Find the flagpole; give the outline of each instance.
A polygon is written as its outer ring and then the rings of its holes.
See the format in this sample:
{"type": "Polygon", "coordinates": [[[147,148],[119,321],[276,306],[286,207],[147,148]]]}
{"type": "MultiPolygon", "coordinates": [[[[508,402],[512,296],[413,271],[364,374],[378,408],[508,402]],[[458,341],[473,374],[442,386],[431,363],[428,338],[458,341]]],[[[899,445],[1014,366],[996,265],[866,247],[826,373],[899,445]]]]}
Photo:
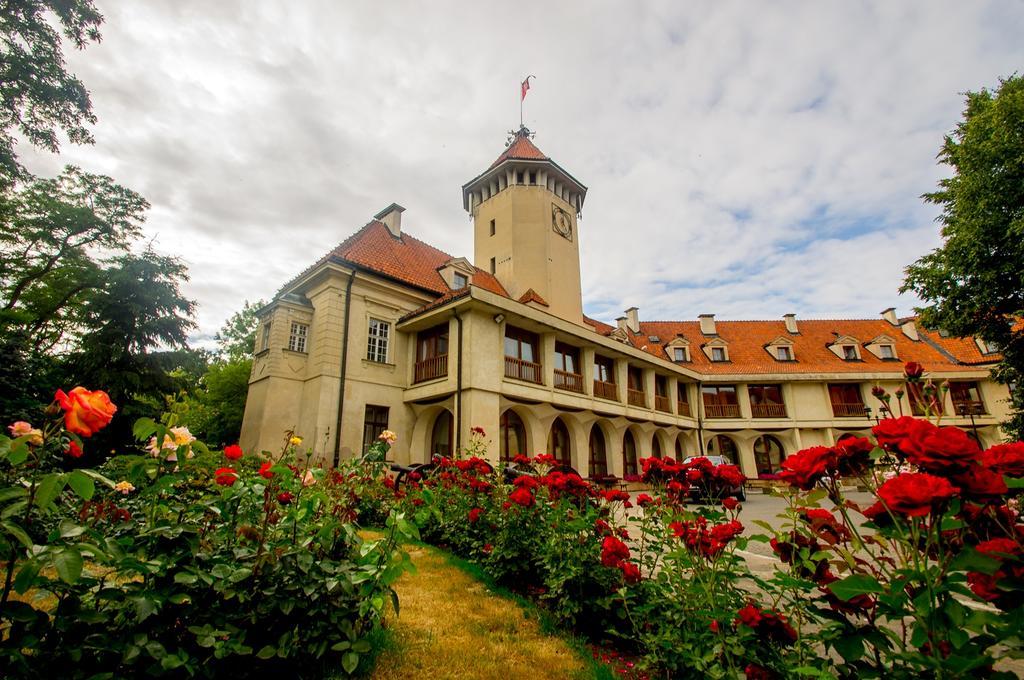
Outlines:
{"type": "Polygon", "coordinates": [[[521,83],[520,92],[521,96],[520,97],[520,126],[522,129],[523,123],[523,102],[525,98],[522,93],[522,85],[521,83]]]}

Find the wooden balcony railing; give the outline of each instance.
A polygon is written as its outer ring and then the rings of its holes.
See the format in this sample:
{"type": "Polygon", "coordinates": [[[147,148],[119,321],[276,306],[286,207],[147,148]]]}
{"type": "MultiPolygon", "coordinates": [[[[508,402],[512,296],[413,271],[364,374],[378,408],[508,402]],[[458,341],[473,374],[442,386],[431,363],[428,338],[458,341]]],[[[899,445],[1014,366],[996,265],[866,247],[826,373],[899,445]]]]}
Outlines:
{"type": "Polygon", "coordinates": [[[953,399],[953,413],[959,416],[967,417],[972,414],[976,416],[987,414],[983,401],[963,400],[953,399]]]}
{"type": "Polygon", "coordinates": [[[616,384],[598,380],[594,380],[594,396],[613,401],[618,401],[617,388],[616,384]]]}
{"type": "Polygon", "coordinates": [[[842,403],[832,402],[832,408],[833,412],[836,417],[867,417],[863,403],[842,403]]]}
{"type": "Polygon", "coordinates": [[[752,417],[757,418],[786,418],[785,404],[765,403],[758,404],[751,404],[752,417]]]}
{"type": "Polygon", "coordinates": [[[738,404],[705,404],[705,413],[707,418],[736,418],[740,417],[740,409],[738,404]]]}
{"type": "Polygon", "coordinates": [[[629,388],[631,389],[627,389],[628,403],[631,405],[641,407],[646,407],[646,399],[643,391],[636,390],[629,388]]]}
{"type": "Polygon", "coordinates": [[[655,406],[656,410],[667,413],[671,413],[671,407],[669,397],[660,395],[655,395],[655,406]]]}
{"type": "Polygon", "coordinates": [[[681,416],[685,416],[687,417],[691,416],[690,406],[688,402],[679,401],[677,404],[677,414],[681,416]]]}
{"type": "Polygon", "coordinates": [[[507,377],[540,384],[542,383],[542,369],[541,364],[527,361],[513,357],[505,356],[505,376],[507,377]]]}
{"type": "Polygon", "coordinates": [[[444,354],[438,356],[429,358],[416,362],[414,368],[414,382],[417,383],[447,376],[448,368],[448,355],[444,354]]]}
{"type": "Polygon", "coordinates": [[[584,394],[583,381],[583,375],[554,369],[554,387],[558,389],[584,394]]]}

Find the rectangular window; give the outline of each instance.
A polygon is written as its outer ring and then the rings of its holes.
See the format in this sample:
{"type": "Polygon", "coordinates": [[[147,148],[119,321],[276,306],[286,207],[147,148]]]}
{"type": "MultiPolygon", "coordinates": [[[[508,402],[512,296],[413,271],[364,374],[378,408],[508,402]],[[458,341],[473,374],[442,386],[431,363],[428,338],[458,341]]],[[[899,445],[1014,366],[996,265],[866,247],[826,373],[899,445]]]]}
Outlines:
{"type": "Polygon", "coordinates": [[[579,373],[579,351],[573,346],[560,342],[556,342],[555,349],[555,369],[574,374],[579,373]]]}
{"type": "Polygon", "coordinates": [[[951,397],[956,415],[964,416],[985,414],[986,410],[980,392],[978,383],[973,381],[951,381],[949,384],[951,397]]]}
{"type": "Polygon", "coordinates": [[[756,418],[784,418],[786,414],[782,393],[781,386],[774,384],[767,385],[748,385],[748,393],[751,406],[752,416],[756,418]]]}
{"type": "Polygon", "coordinates": [[[642,369],[636,367],[630,366],[627,371],[628,385],[629,390],[643,391],[643,376],[642,369]]]}
{"type": "Polygon", "coordinates": [[[834,415],[838,417],[866,417],[860,385],[855,383],[828,384],[828,391],[831,404],[834,415]]]}
{"type": "Polygon", "coordinates": [[[489,226],[490,228],[490,235],[493,236],[496,234],[496,220],[492,219],[489,226]]]}
{"type": "Polygon", "coordinates": [[[843,359],[849,361],[854,361],[858,359],[856,347],[852,345],[842,345],[842,351],[843,359]]]}
{"type": "Polygon", "coordinates": [[[893,346],[891,345],[880,345],[879,350],[880,358],[885,359],[894,359],[896,358],[893,346]]]}
{"type": "Polygon", "coordinates": [[[467,276],[456,271],[453,276],[453,280],[454,284],[453,288],[456,290],[460,290],[466,287],[468,283],[468,279],[467,276]]]}
{"type": "Polygon", "coordinates": [[[793,361],[793,356],[792,349],[788,346],[778,346],[776,349],[776,356],[778,360],[783,361],[793,361]]]}
{"type": "Polygon", "coordinates": [[[614,365],[614,361],[610,358],[604,357],[596,354],[594,360],[595,380],[611,384],[615,384],[614,365]]]}
{"type": "Polygon", "coordinates": [[[448,368],[448,352],[449,326],[446,322],[433,328],[418,333],[416,345],[416,362],[414,368],[414,383],[446,376],[448,368]]]}
{"type": "Polygon", "coordinates": [[[506,334],[504,340],[505,364],[505,376],[540,384],[542,380],[541,367],[537,350],[539,344],[538,335],[525,330],[506,325],[506,334]]]}
{"type": "Polygon", "coordinates": [[[709,418],[736,418],[740,416],[736,387],[732,385],[704,385],[701,389],[701,393],[705,414],[709,418]]]}
{"type": "Polygon", "coordinates": [[[496,273],[496,258],[492,257],[489,262],[489,268],[490,272],[492,275],[496,273]]]}
{"type": "Polygon", "coordinates": [[[306,353],[308,329],[308,325],[295,322],[291,322],[288,350],[296,352],[306,353]]]}
{"type": "Polygon", "coordinates": [[[675,362],[684,362],[688,361],[687,352],[686,348],[682,347],[677,347],[673,349],[673,358],[675,362]]]}
{"type": "Polygon", "coordinates": [[[535,185],[536,183],[536,172],[534,171],[530,171],[528,177],[528,181],[530,185],[535,185]]]}
{"type": "Polygon", "coordinates": [[[261,340],[260,351],[269,349],[270,345],[270,338],[271,334],[272,322],[268,321],[263,324],[261,340]]]}
{"type": "Polygon", "coordinates": [[[369,322],[367,360],[380,363],[387,363],[390,326],[391,325],[387,322],[371,318],[369,322]]]}
{"type": "Polygon", "coordinates": [[[721,347],[711,347],[711,360],[714,362],[722,362],[726,361],[726,356],[725,349],[721,347]]]}
{"type": "Polygon", "coordinates": [[[372,405],[367,404],[365,408],[363,446],[364,454],[377,439],[381,433],[388,429],[389,407],[372,405]]]}
{"type": "Polygon", "coordinates": [[[523,171],[517,171],[515,177],[516,175],[516,184],[520,185],[524,184],[524,175],[523,171]]]}

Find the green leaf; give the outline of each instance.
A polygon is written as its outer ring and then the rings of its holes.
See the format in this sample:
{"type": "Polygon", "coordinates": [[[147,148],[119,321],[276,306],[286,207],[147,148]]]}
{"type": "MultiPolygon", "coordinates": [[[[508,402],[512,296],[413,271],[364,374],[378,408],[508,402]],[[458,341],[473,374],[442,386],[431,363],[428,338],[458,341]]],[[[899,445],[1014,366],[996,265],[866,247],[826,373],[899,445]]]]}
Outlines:
{"type": "Polygon", "coordinates": [[[84,500],[90,500],[93,496],[95,492],[95,485],[93,481],[90,477],[80,470],[74,470],[69,475],[67,479],[68,484],[76,494],[84,500]]]}
{"type": "Polygon", "coordinates": [[[881,593],[885,591],[875,578],[867,575],[859,574],[853,574],[839,581],[832,583],[828,587],[840,600],[847,601],[859,595],[869,593],[881,593]]]}
{"type": "Polygon", "coordinates": [[[23,563],[13,583],[14,590],[19,594],[24,594],[35,586],[37,578],[42,566],[38,560],[29,560],[23,563]]]}
{"type": "Polygon", "coordinates": [[[133,435],[137,441],[144,441],[153,435],[159,427],[156,422],[149,418],[140,418],[133,424],[133,435]]]}
{"type": "Polygon", "coordinates": [[[1003,479],[1007,487],[1011,489],[1018,488],[1024,488],[1024,477],[1017,478],[1004,475],[1003,479]]]}
{"type": "Polygon", "coordinates": [[[66,482],[66,478],[64,474],[57,473],[44,476],[37,485],[34,502],[37,507],[45,510],[49,508],[60,493],[64,489],[66,482]]]}
{"type": "Polygon", "coordinates": [[[359,659],[358,655],[353,652],[346,652],[342,658],[342,666],[346,673],[350,675],[355,671],[358,666],[359,659]]]}
{"type": "Polygon", "coordinates": [[[0,526],[9,534],[16,538],[25,547],[31,549],[34,543],[27,533],[18,525],[8,521],[0,522],[0,526]]]}
{"type": "Polygon", "coordinates": [[[365,639],[360,639],[352,644],[352,650],[357,653],[362,654],[368,653],[371,649],[371,645],[369,641],[365,639]]]}
{"type": "Polygon", "coordinates": [[[29,453],[29,447],[23,442],[13,444],[6,457],[8,463],[14,466],[20,465],[27,460],[29,453]]]}
{"type": "Polygon", "coordinates": [[[151,599],[144,596],[132,597],[132,602],[134,603],[137,620],[140,623],[157,611],[156,603],[151,599]]]}
{"type": "Polygon", "coordinates": [[[53,565],[61,579],[69,584],[73,584],[79,580],[83,567],[83,559],[79,551],[74,548],[65,548],[57,552],[53,560],[53,565]]]}
{"type": "Polygon", "coordinates": [[[1001,562],[998,558],[992,557],[981,553],[971,547],[965,547],[953,560],[950,564],[949,570],[954,571],[968,571],[979,572],[985,574],[992,574],[999,569],[1001,562]]]}
{"type": "Polygon", "coordinates": [[[261,659],[266,660],[270,659],[276,655],[277,651],[275,647],[270,645],[266,645],[261,649],[257,652],[256,656],[261,659]]]}
{"type": "Polygon", "coordinates": [[[850,663],[855,662],[863,656],[864,652],[864,646],[862,638],[859,635],[851,634],[840,636],[833,641],[833,645],[836,651],[842,656],[844,660],[850,663]]]}
{"type": "Polygon", "coordinates": [[[60,521],[59,528],[60,536],[64,538],[70,538],[78,536],[86,532],[86,528],[76,524],[69,520],[65,519],[60,521]]]}
{"type": "Polygon", "coordinates": [[[177,572],[174,577],[174,581],[181,584],[190,585],[196,583],[199,577],[194,574],[185,572],[177,572]]]}

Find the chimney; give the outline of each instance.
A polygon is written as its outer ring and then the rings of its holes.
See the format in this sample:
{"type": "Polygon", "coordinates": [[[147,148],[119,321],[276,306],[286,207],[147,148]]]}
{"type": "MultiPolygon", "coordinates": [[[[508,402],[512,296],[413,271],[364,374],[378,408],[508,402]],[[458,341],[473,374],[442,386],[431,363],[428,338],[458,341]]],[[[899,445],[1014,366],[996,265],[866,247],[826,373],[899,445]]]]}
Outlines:
{"type": "Polygon", "coordinates": [[[894,326],[900,326],[894,307],[889,307],[880,313],[882,318],[889,323],[894,326]]]}
{"type": "Polygon", "coordinates": [[[799,331],[796,319],[796,314],[791,313],[783,315],[785,326],[788,333],[793,334],[799,334],[799,331]]]}
{"type": "Polygon", "coordinates": [[[381,221],[385,225],[392,236],[397,239],[401,238],[401,214],[406,209],[395,203],[393,203],[375,215],[374,219],[381,221]]]}
{"type": "Polygon", "coordinates": [[[914,341],[919,341],[920,337],[914,320],[910,319],[901,324],[900,325],[901,330],[905,336],[914,341]]]}
{"type": "Polygon", "coordinates": [[[629,330],[634,333],[639,333],[640,329],[638,315],[638,307],[631,307],[624,311],[626,321],[626,325],[629,330]]]}
{"type": "Polygon", "coordinates": [[[617,329],[625,331],[627,327],[628,322],[627,317],[624,316],[616,318],[617,329]]]}
{"type": "Polygon", "coordinates": [[[702,314],[698,316],[701,333],[707,336],[712,336],[717,335],[715,322],[714,318],[714,314],[702,314]]]}

